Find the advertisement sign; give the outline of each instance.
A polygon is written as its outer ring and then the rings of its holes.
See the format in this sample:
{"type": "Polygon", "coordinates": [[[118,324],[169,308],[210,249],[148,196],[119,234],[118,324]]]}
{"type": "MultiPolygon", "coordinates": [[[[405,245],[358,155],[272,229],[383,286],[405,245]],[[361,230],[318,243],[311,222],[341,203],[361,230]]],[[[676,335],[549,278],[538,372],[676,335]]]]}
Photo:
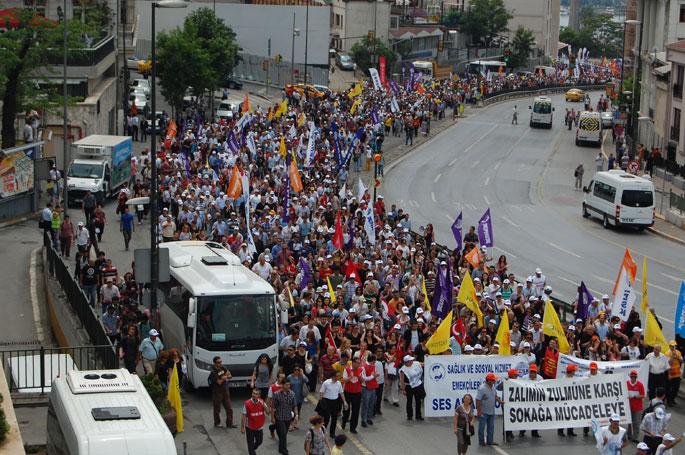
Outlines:
{"type": "MultiPolygon", "coordinates": [[[[599,374],[614,374],[621,375],[627,382],[629,373],[633,369],[638,371],[638,379],[647,388],[649,373],[649,367],[647,362],[643,360],[629,360],[627,361],[597,361],[598,371],[599,374]]],[[[590,376],[590,370],[589,366],[592,361],[578,358],[568,355],[560,353],[557,365],[557,378],[561,378],[565,376],[565,372],[568,365],[574,365],[578,368],[574,376],[590,376]]]]}
{"type": "Polygon", "coordinates": [[[0,198],[8,198],[29,191],[33,188],[34,162],[24,151],[17,151],[4,154],[0,158],[0,198]]]}
{"type": "Polygon", "coordinates": [[[505,403],[504,426],[507,431],[536,429],[541,430],[580,427],[590,427],[593,420],[598,421],[599,425],[608,425],[609,417],[614,414],[618,414],[623,425],[630,424],[631,418],[626,380],[621,375],[599,375],[580,378],[566,378],[535,382],[520,380],[504,380],[504,399],[505,403]]]}
{"type": "MultiPolygon", "coordinates": [[[[502,378],[507,377],[507,371],[513,368],[518,370],[521,376],[528,376],[528,362],[524,356],[452,355],[426,356],[424,367],[424,383],[426,394],[424,402],[424,416],[429,417],[450,417],[454,415],[454,409],[460,405],[464,395],[469,394],[475,399],[477,391],[488,373],[494,373],[502,378]]],[[[497,404],[496,411],[498,415],[502,415],[502,409],[497,404]]]]}

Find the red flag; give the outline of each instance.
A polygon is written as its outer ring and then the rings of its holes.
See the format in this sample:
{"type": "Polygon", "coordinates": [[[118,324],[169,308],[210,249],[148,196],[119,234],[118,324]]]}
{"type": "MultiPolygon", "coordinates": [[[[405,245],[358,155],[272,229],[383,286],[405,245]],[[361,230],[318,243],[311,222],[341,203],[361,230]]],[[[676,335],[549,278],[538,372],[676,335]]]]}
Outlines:
{"type": "Polygon", "coordinates": [[[346,271],[345,274],[346,278],[349,278],[353,276],[357,282],[361,285],[362,285],[361,279],[358,272],[358,268],[356,264],[351,260],[348,260],[346,267],[346,271]]]}
{"type": "Polygon", "coordinates": [[[343,232],[342,228],[341,213],[338,209],[336,220],[335,229],[335,233],[333,239],[333,243],[334,247],[338,250],[342,250],[344,245],[343,232]]]}
{"type": "Polygon", "coordinates": [[[329,323],[326,329],[326,333],[325,335],[329,345],[333,346],[337,351],[337,346],[335,342],[335,340],[332,334],[331,327],[330,323],[329,323]]]}
{"type": "Polygon", "coordinates": [[[451,327],[451,334],[460,345],[464,342],[466,335],[466,329],[461,318],[457,318],[456,322],[453,323],[451,327]]]}
{"type": "Polygon", "coordinates": [[[403,341],[403,337],[399,335],[396,347],[396,356],[395,367],[398,368],[402,365],[403,361],[403,357],[404,355],[402,347],[403,341]]]}

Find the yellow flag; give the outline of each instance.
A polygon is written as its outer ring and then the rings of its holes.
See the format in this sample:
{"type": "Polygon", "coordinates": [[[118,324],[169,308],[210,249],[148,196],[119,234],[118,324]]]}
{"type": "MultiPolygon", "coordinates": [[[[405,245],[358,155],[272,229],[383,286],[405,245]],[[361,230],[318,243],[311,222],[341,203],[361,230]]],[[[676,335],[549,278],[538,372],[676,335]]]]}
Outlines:
{"type": "Polygon", "coordinates": [[[295,307],[295,304],[293,296],[291,291],[289,287],[288,286],[288,291],[290,307],[293,308],[295,307]]]}
{"type": "Polygon", "coordinates": [[[461,284],[457,298],[457,302],[463,304],[477,316],[478,327],[483,327],[483,314],[481,310],[477,299],[474,285],[470,273],[467,272],[464,277],[462,284],[461,284]]]}
{"type": "Polygon", "coordinates": [[[646,319],[644,335],[644,344],[650,346],[661,345],[662,353],[666,353],[669,352],[669,346],[650,308],[647,308],[646,315],[646,319]]]}
{"type": "Polygon", "coordinates": [[[424,302],[426,306],[426,307],[430,312],[432,309],[430,303],[430,299],[428,298],[426,286],[425,281],[425,277],[422,277],[422,291],[424,295],[424,302]]]}
{"type": "Polygon", "coordinates": [[[570,350],[570,346],[568,342],[556,311],[549,298],[546,303],[543,319],[543,333],[546,335],[552,336],[557,338],[560,352],[567,354],[570,350]]]}
{"type": "Polygon", "coordinates": [[[430,354],[441,354],[449,348],[451,335],[452,311],[450,311],[445,319],[441,323],[427,342],[426,346],[428,347],[430,354]]]}
{"type": "Polygon", "coordinates": [[[275,114],[275,117],[278,118],[287,112],[287,110],[288,104],[287,99],[284,99],[278,108],[275,114]]]}
{"type": "Polygon", "coordinates": [[[511,355],[510,336],[510,331],[508,315],[508,311],[504,310],[501,318],[500,323],[495,339],[496,342],[499,343],[499,355],[511,355]]]}
{"type": "Polygon", "coordinates": [[[647,264],[646,257],[643,258],[642,275],[642,298],[641,307],[643,314],[648,311],[648,299],[647,276],[647,264]]]}
{"type": "Polygon", "coordinates": [[[279,152],[281,156],[281,157],[285,158],[287,154],[287,150],[284,137],[283,135],[280,140],[279,152]]]}
{"type": "Polygon", "coordinates": [[[361,103],[361,99],[357,99],[353,104],[350,109],[350,113],[353,114],[354,114],[357,108],[360,104],[361,103]]]}
{"type": "Polygon", "coordinates": [[[330,296],[330,299],[332,303],[335,303],[336,302],[336,298],[334,290],[330,281],[330,279],[327,275],[326,281],[327,279],[327,284],[330,296]]]}
{"type": "Polygon", "coordinates": [[[267,116],[267,119],[270,121],[272,121],[274,116],[274,110],[270,108],[269,108],[267,116]]]}
{"type": "Polygon", "coordinates": [[[174,365],[171,377],[169,381],[167,398],[172,408],[174,408],[176,412],[176,428],[178,433],[183,432],[183,415],[179,384],[177,369],[175,362],[174,365]]]}
{"type": "Polygon", "coordinates": [[[362,83],[360,82],[358,82],[348,95],[348,99],[349,97],[350,99],[358,96],[362,93],[362,83]]]}
{"type": "Polygon", "coordinates": [[[303,126],[306,120],[306,117],[304,113],[303,114],[302,112],[298,118],[297,124],[298,128],[303,126]]]}

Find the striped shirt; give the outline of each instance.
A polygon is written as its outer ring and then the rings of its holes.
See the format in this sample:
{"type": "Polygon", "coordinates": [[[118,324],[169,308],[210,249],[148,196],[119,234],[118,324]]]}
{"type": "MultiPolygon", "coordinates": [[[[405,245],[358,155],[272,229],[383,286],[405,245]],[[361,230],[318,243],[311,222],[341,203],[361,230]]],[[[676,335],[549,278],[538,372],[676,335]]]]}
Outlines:
{"type": "Polygon", "coordinates": [[[283,421],[290,421],[296,412],[296,398],[294,392],[291,390],[287,392],[282,390],[272,396],[272,405],[274,409],[276,420],[283,421]]]}

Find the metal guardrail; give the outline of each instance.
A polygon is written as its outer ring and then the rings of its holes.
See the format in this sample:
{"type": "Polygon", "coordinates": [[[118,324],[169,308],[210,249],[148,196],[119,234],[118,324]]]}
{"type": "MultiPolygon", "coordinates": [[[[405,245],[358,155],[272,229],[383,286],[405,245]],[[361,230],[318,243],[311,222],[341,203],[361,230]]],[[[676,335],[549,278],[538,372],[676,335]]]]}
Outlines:
{"type": "MultiPolygon", "coordinates": [[[[69,49],[67,53],[67,62],[68,66],[93,66],[115,51],[115,36],[109,35],[102,40],[93,47],[80,49],[69,49]]],[[[49,64],[61,66],[63,63],[62,51],[57,49],[51,49],[55,52],[49,52],[47,60],[49,64]]]]}
{"type": "Polygon", "coordinates": [[[669,193],[669,208],[673,209],[674,208],[680,211],[681,215],[685,210],[685,192],[682,196],[670,190],[669,193]]]}
{"type": "Polygon", "coordinates": [[[112,369],[118,367],[118,359],[112,355],[111,344],[102,346],[83,346],[63,348],[44,348],[13,350],[0,350],[0,357],[11,392],[28,393],[38,393],[42,394],[48,392],[52,381],[56,377],[65,375],[68,371],[75,370],[112,369]]]}
{"type": "Polygon", "coordinates": [[[486,95],[481,99],[484,106],[509,99],[531,96],[551,94],[563,92],[571,88],[582,88],[588,90],[603,90],[606,86],[602,84],[566,84],[562,85],[547,86],[537,89],[531,89],[527,88],[523,89],[511,90],[504,92],[499,92],[494,94],[486,95]]]}
{"type": "MultiPolygon", "coordinates": [[[[550,300],[560,316],[561,322],[567,322],[569,319],[569,315],[572,322],[575,318],[575,311],[572,304],[561,300],[553,296],[550,296],[550,300]]],[[[436,242],[436,246],[438,250],[438,258],[442,260],[452,256],[454,251],[436,242]]],[[[411,235],[414,241],[423,241],[423,237],[421,234],[411,231],[411,235]]]]}
{"type": "Polygon", "coordinates": [[[88,299],[86,295],[75,278],[71,274],[69,269],[53,246],[49,234],[44,233],[44,247],[47,252],[48,269],[51,276],[54,276],[60,284],[70,305],[89,336],[91,343],[95,346],[109,346],[111,351],[111,358],[106,359],[106,364],[117,365],[116,354],[115,349],[106,333],[102,324],[89,304],[88,299]]]}

